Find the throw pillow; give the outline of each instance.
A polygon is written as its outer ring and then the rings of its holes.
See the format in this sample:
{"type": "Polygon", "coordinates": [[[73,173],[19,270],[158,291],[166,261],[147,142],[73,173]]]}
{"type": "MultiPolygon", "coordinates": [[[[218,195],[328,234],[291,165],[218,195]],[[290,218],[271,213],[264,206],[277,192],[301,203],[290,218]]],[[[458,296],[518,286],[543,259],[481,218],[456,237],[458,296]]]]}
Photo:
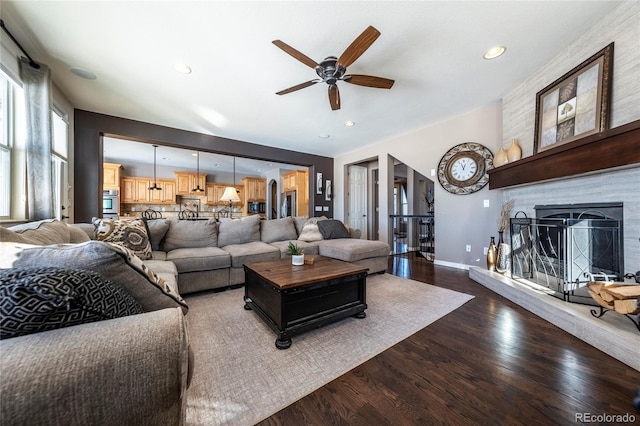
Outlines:
{"type": "Polygon", "coordinates": [[[324,220],[317,223],[320,232],[323,238],[327,240],[332,239],[351,238],[350,233],[342,222],[338,220],[324,220]]]}
{"type": "Polygon", "coordinates": [[[152,251],[146,225],[143,219],[125,220],[101,219],[97,219],[93,222],[96,228],[96,239],[99,241],[109,242],[118,244],[131,250],[142,259],[150,259],[152,256],[152,251]]]}
{"type": "Polygon", "coordinates": [[[297,239],[297,234],[292,217],[286,217],[280,219],[264,220],[260,221],[260,238],[262,242],[269,243],[279,241],[293,240],[297,239]]]}
{"type": "Polygon", "coordinates": [[[223,247],[229,245],[246,243],[260,241],[260,215],[254,215],[236,219],[224,218],[220,219],[218,239],[218,247],[223,247]]]}
{"type": "Polygon", "coordinates": [[[69,245],[46,246],[26,248],[19,252],[13,266],[17,268],[44,267],[63,267],[86,270],[95,272],[125,289],[142,307],[146,311],[150,311],[168,308],[181,307],[184,313],[188,312],[188,307],[179,294],[160,278],[155,275],[132,251],[118,244],[91,240],[84,243],[69,245]]]}
{"type": "Polygon", "coordinates": [[[309,218],[306,216],[295,216],[297,217],[293,217],[293,219],[296,230],[297,235],[300,235],[305,224],[309,218]]]}
{"type": "Polygon", "coordinates": [[[141,306],[123,289],[93,272],[80,270],[51,267],[39,268],[0,270],[0,339],[4,339],[91,322],[143,313],[141,306]]]}
{"type": "Polygon", "coordinates": [[[319,241],[323,239],[322,235],[319,231],[317,223],[320,221],[327,220],[323,215],[322,217],[314,217],[308,219],[303,227],[298,239],[299,240],[308,242],[319,241]]]}
{"type": "Polygon", "coordinates": [[[172,219],[167,221],[169,225],[162,248],[164,251],[169,252],[175,249],[186,248],[214,247],[217,245],[218,233],[218,227],[216,222],[212,219],[205,221],[200,221],[172,219]]]}

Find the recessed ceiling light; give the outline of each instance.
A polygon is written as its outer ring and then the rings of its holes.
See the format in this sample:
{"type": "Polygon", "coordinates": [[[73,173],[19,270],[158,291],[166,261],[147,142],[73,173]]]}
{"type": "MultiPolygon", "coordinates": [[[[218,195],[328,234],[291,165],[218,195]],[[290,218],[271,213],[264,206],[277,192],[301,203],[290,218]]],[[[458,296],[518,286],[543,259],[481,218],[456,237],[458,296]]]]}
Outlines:
{"type": "Polygon", "coordinates": [[[79,67],[70,67],[70,72],[82,78],[89,80],[93,80],[97,79],[97,76],[93,73],[87,70],[83,69],[79,67]]]}
{"type": "Polygon", "coordinates": [[[350,127],[354,126],[355,124],[355,122],[351,121],[346,121],[344,124],[345,126],[350,127]]]}
{"type": "Polygon", "coordinates": [[[197,153],[192,153],[191,155],[195,157],[199,156],[198,155],[197,153]]]}
{"type": "Polygon", "coordinates": [[[214,167],[221,167],[222,165],[218,163],[214,164],[214,167]]]}
{"type": "Polygon", "coordinates": [[[174,69],[179,72],[185,74],[190,74],[192,71],[190,67],[185,64],[179,63],[175,64],[174,65],[174,69]]]}
{"type": "Polygon", "coordinates": [[[506,51],[506,47],[504,46],[495,46],[486,51],[486,52],[483,57],[488,60],[493,59],[494,59],[500,56],[506,51]]]}
{"type": "Polygon", "coordinates": [[[320,138],[325,139],[330,138],[330,135],[328,134],[321,134],[317,136],[320,138]]]}
{"type": "Polygon", "coordinates": [[[170,160],[170,158],[168,157],[162,157],[162,160],[170,160]]]}

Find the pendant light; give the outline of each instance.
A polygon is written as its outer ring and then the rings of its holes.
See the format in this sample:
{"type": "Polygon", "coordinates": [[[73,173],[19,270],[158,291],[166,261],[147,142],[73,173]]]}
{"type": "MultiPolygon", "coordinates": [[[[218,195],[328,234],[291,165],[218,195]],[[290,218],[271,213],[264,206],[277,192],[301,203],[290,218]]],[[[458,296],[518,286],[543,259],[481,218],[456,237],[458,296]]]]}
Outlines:
{"type": "Polygon", "coordinates": [[[192,192],[197,193],[201,193],[205,192],[205,190],[199,186],[199,151],[197,151],[197,184],[196,188],[192,189],[191,193],[192,192]]]}
{"type": "Polygon", "coordinates": [[[231,217],[232,202],[239,202],[241,201],[238,195],[238,191],[235,187],[235,157],[233,157],[233,187],[226,187],[220,201],[229,202],[229,217],[231,217]]]}
{"type": "Polygon", "coordinates": [[[158,186],[157,187],[156,174],[156,152],[158,145],[153,145],[154,149],[154,178],[153,185],[148,188],[150,190],[162,190],[162,188],[158,186]]]}

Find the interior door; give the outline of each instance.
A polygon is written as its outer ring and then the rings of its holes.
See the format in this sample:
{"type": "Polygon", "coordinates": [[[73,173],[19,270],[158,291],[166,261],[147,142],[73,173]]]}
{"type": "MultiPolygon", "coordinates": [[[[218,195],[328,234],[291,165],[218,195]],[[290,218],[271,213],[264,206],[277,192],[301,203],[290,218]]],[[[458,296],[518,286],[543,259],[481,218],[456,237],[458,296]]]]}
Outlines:
{"type": "Polygon", "coordinates": [[[362,239],[367,239],[367,167],[351,165],[348,169],[349,190],[348,197],[348,223],[350,227],[360,229],[362,233],[361,236],[362,239]]]}

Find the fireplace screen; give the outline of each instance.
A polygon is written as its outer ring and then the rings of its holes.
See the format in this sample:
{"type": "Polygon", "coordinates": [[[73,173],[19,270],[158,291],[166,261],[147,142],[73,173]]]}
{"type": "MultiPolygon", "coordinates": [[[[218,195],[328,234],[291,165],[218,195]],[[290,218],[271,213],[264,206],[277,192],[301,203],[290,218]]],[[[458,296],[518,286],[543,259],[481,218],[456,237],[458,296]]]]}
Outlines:
{"type": "Polygon", "coordinates": [[[536,206],[537,218],[512,218],[510,224],[512,251],[512,274],[514,278],[523,278],[550,289],[557,295],[568,301],[571,296],[583,296],[590,299],[585,290],[579,291],[590,280],[622,280],[624,268],[623,259],[621,205],[619,219],[612,218],[613,214],[584,207],[551,206],[536,206]]]}

